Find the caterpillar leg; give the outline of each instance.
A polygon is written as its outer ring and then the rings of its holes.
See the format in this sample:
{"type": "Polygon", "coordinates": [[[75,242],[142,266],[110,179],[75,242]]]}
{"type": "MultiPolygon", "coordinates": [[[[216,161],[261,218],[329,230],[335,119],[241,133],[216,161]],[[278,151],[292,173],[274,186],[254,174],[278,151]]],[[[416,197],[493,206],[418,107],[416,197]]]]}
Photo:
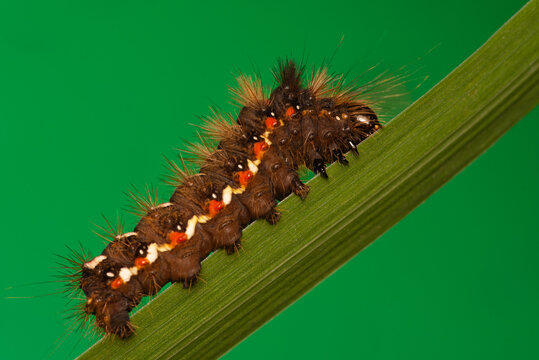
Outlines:
{"type": "Polygon", "coordinates": [[[265,216],[267,222],[273,225],[277,223],[280,220],[281,214],[276,208],[273,208],[270,213],[267,214],[266,217],[265,216]]]}
{"type": "Polygon", "coordinates": [[[292,152],[290,151],[290,147],[293,146],[288,128],[290,125],[288,121],[285,125],[274,130],[271,137],[272,147],[276,148],[263,158],[265,162],[269,160],[269,164],[265,168],[266,172],[274,170],[279,172],[279,168],[288,169],[290,173],[288,174],[277,173],[271,176],[271,178],[278,178],[279,182],[283,177],[287,179],[288,184],[279,189],[283,194],[289,191],[294,193],[304,200],[309,192],[309,187],[302,183],[294,169],[296,169],[299,162],[296,158],[300,156],[292,156],[292,152]],[[284,164],[278,161],[279,157],[284,160],[284,164]]]}
{"type": "Polygon", "coordinates": [[[293,179],[293,183],[294,193],[298,196],[303,200],[305,200],[310,190],[310,187],[299,180],[299,176],[293,179]]]}
{"type": "Polygon", "coordinates": [[[304,161],[308,168],[325,178],[328,178],[325,165],[326,161],[320,152],[320,144],[317,138],[317,118],[312,110],[305,110],[301,120],[301,134],[303,146],[304,161]]]}
{"type": "Polygon", "coordinates": [[[227,253],[227,255],[231,255],[237,253],[238,250],[241,249],[241,239],[239,239],[233,244],[235,245],[225,247],[225,249],[227,253]]]}
{"type": "Polygon", "coordinates": [[[351,130],[349,136],[348,141],[353,143],[354,147],[371,135],[378,131],[382,126],[375,112],[369,107],[361,103],[351,103],[345,105],[345,112],[350,129],[351,130]]]}

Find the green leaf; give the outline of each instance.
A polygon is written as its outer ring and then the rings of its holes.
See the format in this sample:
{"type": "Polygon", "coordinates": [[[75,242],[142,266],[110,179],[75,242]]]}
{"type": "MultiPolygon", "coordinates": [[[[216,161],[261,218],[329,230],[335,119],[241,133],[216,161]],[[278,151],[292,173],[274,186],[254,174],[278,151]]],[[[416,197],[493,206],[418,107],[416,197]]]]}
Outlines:
{"type": "Polygon", "coordinates": [[[328,276],[394,225],[489,147],[537,104],[539,99],[539,76],[538,67],[539,41],[537,21],[539,17],[538,1],[532,0],[511,19],[468,59],[418,101],[398,116],[384,129],[359,147],[360,157],[348,156],[350,166],[333,165],[328,169],[329,181],[316,177],[309,184],[312,190],[304,203],[296,197],[287,198],[280,206],[284,215],[276,227],[259,220],[244,231],[244,247],[239,256],[227,256],[221,250],[204,261],[202,276],[207,282],[201,282],[188,292],[176,284],[164,291],[134,316],[132,321],[139,327],[136,335],[125,341],[113,338],[106,338],[87,350],[79,359],[102,358],[145,359],[170,358],[201,359],[214,358],[223,354],[328,276]]]}

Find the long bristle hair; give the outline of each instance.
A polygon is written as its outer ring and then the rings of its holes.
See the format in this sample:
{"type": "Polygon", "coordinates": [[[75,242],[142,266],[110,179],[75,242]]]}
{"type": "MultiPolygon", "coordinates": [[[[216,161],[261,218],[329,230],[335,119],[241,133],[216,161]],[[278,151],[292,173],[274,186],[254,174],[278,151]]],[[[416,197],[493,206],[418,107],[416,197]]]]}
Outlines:
{"type": "Polygon", "coordinates": [[[216,149],[216,145],[204,137],[199,133],[197,133],[198,141],[196,142],[187,142],[187,143],[184,149],[179,149],[180,153],[183,154],[185,159],[190,163],[198,167],[200,167],[208,157],[210,157],[216,149]]]}
{"type": "Polygon", "coordinates": [[[222,112],[214,108],[210,108],[211,114],[201,118],[203,124],[198,126],[206,137],[218,143],[224,139],[229,139],[232,137],[240,136],[242,134],[240,126],[236,123],[233,114],[222,112]]]}
{"type": "Polygon", "coordinates": [[[284,60],[279,60],[276,67],[272,71],[273,75],[279,86],[287,86],[293,91],[297,91],[302,83],[302,78],[304,70],[304,65],[297,65],[295,61],[291,59],[286,59],[284,60]]]}
{"type": "Polygon", "coordinates": [[[335,90],[335,84],[339,79],[333,75],[329,74],[327,67],[322,67],[315,70],[314,67],[311,72],[310,77],[308,80],[308,87],[309,89],[315,97],[320,98],[325,97],[332,94],[335,90]]]}
{"type": "Polygon", "coordinates": [[[137,188],[133,187],[133,190],[127,190],[126,194],[131,201],[126,210],[133,215],[141,217],[145,215],[151,211],[155,207],[159,205],[159,200],[156,188],[155,188],[147,184],[144,192],[139,191],[137,188]]]}
{"type": "Polygon", "coordinates": [[[253,77],[241,74],[236,79],[238,84],[237,87],[229,87],[234,102],[241,107],[249,107],[255,109],[265,108],[268,104],[268,98],[266,92],[263,87],[260,78],[255,75],[253,77]]]}
{"type": "Polygon", "coordinates": [[[68,252],[66,255],[56,254],[58,260],[56,261],[58,273],[55,277],[57,278],[59,282],[64,284],[61,290],[65,294],[68,299],[73,299],[79,297],[81,292],[80,287],[80,280],[82,276],[82,271],[83,265],[91,259],[89,252],[79,243],[79,249],[75,249],[66,245],[68,252]]]}
{"type": "Polygon", "coordinates": [[[165,167],[168,171],[163,177],[166,184],[171,186],[175,188],[180,186],[189,178],[196,175],[196,171],[188,166],[182,154],[179,153],[180,165],[174,161],[169,159],[165,157],[165,167]]]}
{"type": "Polygon", "coordinates": [[[105,222],[105,226],[101,226],[97,224],[92,224],[99,230],[93,230],[93,232],[107,243],[113,242],[119,235],[123,234],[123,222],[121,217],[119,213],[117,213],[117,217],[116,224],[113,224],[103,213],[102,216],[105,222]]]}

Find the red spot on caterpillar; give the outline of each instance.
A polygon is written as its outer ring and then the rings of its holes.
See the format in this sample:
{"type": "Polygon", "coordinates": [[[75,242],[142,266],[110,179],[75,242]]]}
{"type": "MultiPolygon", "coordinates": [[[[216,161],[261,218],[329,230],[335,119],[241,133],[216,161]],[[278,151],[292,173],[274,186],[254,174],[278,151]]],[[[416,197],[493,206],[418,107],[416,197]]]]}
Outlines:
{"type": "Polygon", "coordinates": [[[145,258],[139,257],[137,258],[136,258],[134,263],[138,270],[150,264],[149,260],[145,258]]]}
{"type": "Polygon", "coordinates": [[[171,242],[171,246],[173,246],[173,247],[180,243],[185,241],[188,240],[187,235],[188,234],[177,232],[172,232],[169,234],[169,238],[171,242]]]}
{"type": "Polygon", "coordinates": [[[253,149],[255,154],[258,159],[260,159],[265,151],[267,151],[269,147],[268,146],[265,141],[260,141],[262,142],[258,142],[254,143],[254,147],[253,149]]]}
{"type": "Polygon", "coordinates": [[[272,129],[278,125],[278,120],[273,117],[267,117],[265,121],[265,124],[268,129],[272,129]]]}
{"type": "Polygon", "coordinates": [[[288,117],[292,116],[296,112],[294,108],[290,106],[290,107],[287,108],[285,115],[288,117]]]}
{"type": "Polygon", "coordinates": [[[225,206],[223,202],[221,201],[214,200],[210,200],[208,208],[209,210],[209,216],[212,217],[213,217],[219,213],[225,206]]]}
{"type": "Polygon", "coordinates": [[[239,181],[240,185],[245,186],[250,182],[253,176],[253,174],[251,171],[247,170],[246,171],[242,171],[238,173],[239,175],[239,181]]]}
{"type": "Polygon", "coordinates": [[[110,286],[113,290],[117,289],[122,285],[124,284],[123,278],[119,277],[117,278],[111,282],[110,286]]]}

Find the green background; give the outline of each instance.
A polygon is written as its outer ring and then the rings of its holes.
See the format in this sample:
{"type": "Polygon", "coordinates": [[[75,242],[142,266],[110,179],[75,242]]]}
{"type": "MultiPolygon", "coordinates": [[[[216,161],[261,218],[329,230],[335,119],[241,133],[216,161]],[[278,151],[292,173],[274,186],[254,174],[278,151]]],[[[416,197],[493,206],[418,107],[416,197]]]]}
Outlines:
{"type": "MultiPolygon", "coordinates": [[[[39,296],[55,292],[54,274],[54,254],[67,254],[65,244],[76,247],[79,241],[96,255],[104,247],[92,231],[94,222],[103,226],[102,214],[112,218],[128,203],[123,193],[131,184],[140,187],[147,183],[160,184],[159,177],[164,173],[162,155],[174,157],[174,148],[195,137],[192,124],[214,104],[231,111],[227,89],[238,72],[260,71],[267,84],[272,84],[269,69],[278,57],[293,55],[315,65],[333,56],[332,70],[356,76],[377,65],[366,77],[387,70],[411,73],[409,102],[419,97],[467,57],[523,5],[526,1],[392,1],[306,2],[277,1],[261,2],[200,3],[177,1],[11,1],[0,2],[0,135],[2,206],[0,220],[3,252],[0,283],[0,358],[71,358],[92,344],[77,333],[59,341],[66,328],[61,314],[68,307],[61,295],[39,296]],[[29,295],[32,299],[8,299],[29,295]]],[[[537,139],[539,110],[535,109],[485,154],[370,247],[226,355],[225,359],[363,358],[368,359],[476,359],[539,358],[539,267],[538,256],[539,148],[537,139]]],[[[126,215],[126,229],[134,226],[135,218],[126,215]]],[[[158,185],[163,198],[170,194],[170,188],[158,185]]]]}

